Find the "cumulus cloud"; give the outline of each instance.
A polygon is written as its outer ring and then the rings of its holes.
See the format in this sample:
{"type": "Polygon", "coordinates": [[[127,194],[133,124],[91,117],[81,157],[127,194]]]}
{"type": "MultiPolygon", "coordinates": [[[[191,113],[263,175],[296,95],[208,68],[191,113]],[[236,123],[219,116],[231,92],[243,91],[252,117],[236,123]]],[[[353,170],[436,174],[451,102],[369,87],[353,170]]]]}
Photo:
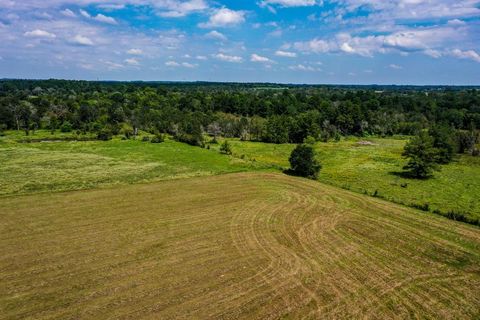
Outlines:
{"type": "Polygon", "coordinates": [[[480,63],[480,56],[477,52],[473,50],[469,50],[463,51],[459,49],[455,49],[451,51],[451,53],[452,55],[458,58],[465,59],[469,59],[480,63]]]}
{"type": "Polygon", "coordinates": [[[260,3],[262,7],[270,5],[278,5],[282,7],[298,7],[313,6],[317,4],[322,4],[323,2],[322,1],[310,0],[265,0],[260,3]]]}
{"type": "Polygon", "coordinates": [[[463,36],[463,30],[450,27],[430,27],[432,28],[414,29],[407,29],[383,35],[353,36],[347,33],[339,33],[330,39],[320,39],[316,38],[305,42],[298,42],[294,43],[294,48],[302,52],[319,53],[341,52],[368,57],[372,57],[376,53],[386,53],[394,51],[403,52],[412,52],[419,51],[432,56],[438,53],[436,49],[443,47],[447,42],[460,40],[463,36]]]}
{"type": "Polygon", "coordinates": [[[175,61],[168,61],[164,64],[168,67],[177,67],[181,65],[175,61]]]}
{"type": "Polygon", "coordinates": [[[82,9],[79,10],[79,11],[82,16],[86,18],[91,18],[91,15],[86,11],[82,9]]]}
{"type": "Polygon", "coordinates": [[[76,14],[71,10],[67,8],[67,9],[61,11],[62,15],[66,16],[67,17],[73,18],[76,17],[76,14]]]}
{"type": "Polygon", "coordinates": [[[289,69],[295,71],[306,71],[310,72],[321,71],[321,69],[317,69],[311,66],[307,66],[302,64],[297,64],[299,65],[290,66],[289,69]]]}
{"type": "Polygon", "coordinates": [[[25,31],[24,36],[28,37],[37,38],[49,38],[51,39],[56,38],[56,35],[47,31],[39,29],[34,29],[36,30],[26,32],[25,31]]]}
{"type": "Polygon", "coordinates": [[[295,52],[291,52],[280,50],[279,50],[275,52],[275,55],[280,57],[284,57],[293,58],[297,57],[297,54],[295,52]]]}
{"type": "Polygon", "coordinates": [[[85,36],[79,35],[77,35],[70,39],[70,41],[71,43],[84,46],[93,46],[94,44],[94,42],[89,38],[85,36]]]}
{"type": "Polygon", "coordinates": [[[108,4],[101,4],[97,5],[98,8],[106,10],[120,10],[125,8],[125,4],[112,4],[106,3],[108,4]]]}
{"type": "Polygon", "coordinates": [[[162,10],[158,14],[163,17],[174,18],[183,17],[192,13],[202,11],[208,9],[207,3],[203,0],[176,1],[168,0],[160,0],[152,2],[154,6],[159,8],[162,10]]]}
{"type": "Polygon", "coordinates": [[[90,15],[88,12],[82,9],[79,10],[79,11],[82,16],[88,19],[92,19],[97,21],[99,22],[111,24],[117,24],[117,21],[113,18],[102,14],[98,14],[95,16],[90,15]]]}
{"type": "Polygon", "coordinates": [[[214,54],[213,57],[219,60],[229,62],[235,63],[239,63],[243,62],[243,58],[239,56],[234,56],[228,55],[221,53],[216,53],[218,54],[214,54]]]}
{"type": "Polygon", "coordinates": [[[199,26],[203,28],[227,27],[238,25],[245,21],[245,11],[237,11],[231,10],[227,8],[222,8],[217,10],[209,17],[209,21],[205,23],[200,23],[199,26]]]}
{"type": "Polygon", "coordinates": [[[128,50],[127,53],[131,55],[141,55],[143,54],[143,50],[136,48],[132,48],[128,50]]]}
{"type": "Polygon", "coordinates": [[[252,54],[250,58],[251,63],[252,62],[267,63],[272,63],[274,62],[270,59],[266,57],[258,55],[259,54],[252,54]]]}
{"type": "Polygon", "coordinates": [[[102,14],[97,14],[93,19],[100,22],[111,24],[117,24],[117,21],[112,17],[106,16],[102,14]]]}
{"type": "Polygon", "coordinates": [[[391,69],[400,70],[404,68],[396,64],[391,64],[389,66],[391,69]]]}
{"type": "Polygon", "coordinates": [[[199,65],[186,62],[184,62],[181,64],[183,67],[190,68],[195,68],[199,65]]]}
{"type": "Polygon", "coordinates": [[[126,64],[133,66],[139,66],[140,64],[138,60],[134,58],[129,58],[124,60],[126,64]]]}
{"type": "Polygon", "coordinates": [[[223,34],[215,30],[213,30],[205,35],[207,38],[212,39],[223,41],[227,41],[228,40],[226,36],[223,34]]]}
{"type": "Polygon", "coordinates": [[[394,19],[397,20],[422,20],[436,18],[450,18],[476,16],[480,15],[479,0],[430,0],[426,1],[418,0],[384,0],[380,1],[362,0],[336,0],[337,3],[344,5],[344,9],[348,12],[352,12],[360,9],[370,11],[369,18],[373,19],[390,20],[394,19]]]}
{"type": "Polygon", "coordinates": [[[175,61],[171,60],[172,61],[168,61],[164,64],[168,67],[180,67],[191,68],[195,68],[199,65],[186,62],[179,63],[175,61]]]}

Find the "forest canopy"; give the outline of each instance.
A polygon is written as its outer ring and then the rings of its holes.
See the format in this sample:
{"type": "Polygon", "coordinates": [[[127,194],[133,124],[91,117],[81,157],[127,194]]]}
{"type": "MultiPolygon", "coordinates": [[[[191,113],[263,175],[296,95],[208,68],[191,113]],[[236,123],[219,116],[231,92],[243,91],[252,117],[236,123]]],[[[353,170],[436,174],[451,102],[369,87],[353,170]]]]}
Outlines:
{"type": "Polygon", "coordinates": [[[0,129],[23,130],[28,134],[33,130],[41,129],[86,132],[134,135],[140,130],[156,133],[168,133],[193,144],[204,143],[198,137],[205,133],[214,136],[236,137],[246,140],[256,140],[274,143],[302,143],[306,137],[311,136],[319,140],[337,139],[342,135],[413,135],[424,129],[440,125],[445,126],[456,132],[470,132],[480,127],[480,90],[476,87],[355,86],[312,86],[267,84],[144,82],[98,82],[55,80],[1,80],[0,85],[0,129]]]}

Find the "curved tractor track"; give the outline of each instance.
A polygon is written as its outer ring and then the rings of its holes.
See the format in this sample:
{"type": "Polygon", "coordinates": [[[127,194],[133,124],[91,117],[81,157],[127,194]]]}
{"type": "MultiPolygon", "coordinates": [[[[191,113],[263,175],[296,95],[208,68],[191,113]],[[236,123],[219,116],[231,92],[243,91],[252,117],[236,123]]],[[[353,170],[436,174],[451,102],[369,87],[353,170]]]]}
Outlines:
{"type": "Polygon", "coordinates": [[[1,199],[0,242],[0,319],[30,318],[35,319],[98,319],[107,318],[130,319],[363,319],[478,319],[480,315],[480,229],[302,179],[275,174],[253,174],[241,173],[108,189],[1,199]]]}

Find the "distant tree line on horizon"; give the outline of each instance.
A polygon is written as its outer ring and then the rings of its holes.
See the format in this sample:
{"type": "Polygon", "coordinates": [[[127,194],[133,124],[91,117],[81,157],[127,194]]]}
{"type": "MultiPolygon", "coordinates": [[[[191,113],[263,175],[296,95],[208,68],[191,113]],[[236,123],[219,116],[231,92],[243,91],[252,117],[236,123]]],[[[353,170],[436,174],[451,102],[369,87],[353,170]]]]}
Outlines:
{"type": "Polygon", "coordinates": [[[38,129],[67,132],[76,130],[79,134],[94,133],[101,139],[106,140],[113,135],[121,134],[128,138],[135,137],[139,129],[158,134],[165,133],[171,134],[178,140],[194,145],[204,145],[204,135],[229,137],[273,143],[301,143],[309,136],[322,141],[337,139],[345,135],[366,136],[415,135],[426,129],[441,131],[452,139],[455,151],[473,153],[478,142],[478,129],[480,125],[480,91],[474,88],[399,87],[291,86],[268,84],[149,83],[96,82],[53,80],[1,80],[0,85],[0,130],[24,130],[26,135],[38,129]]]}

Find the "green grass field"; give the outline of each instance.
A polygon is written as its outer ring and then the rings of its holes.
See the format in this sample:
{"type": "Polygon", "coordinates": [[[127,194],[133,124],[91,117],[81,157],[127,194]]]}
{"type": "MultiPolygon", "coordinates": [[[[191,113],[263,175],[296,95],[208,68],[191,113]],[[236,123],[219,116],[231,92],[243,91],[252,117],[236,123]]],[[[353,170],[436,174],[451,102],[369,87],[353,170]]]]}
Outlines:
{"type": "MultiPolygon", "coordinates": [[[[123,141],[118,138],[111,141],[51,141],[31,143],[18,143],[25,138],[23,132],[10,132],[4,137],[0,137],[0,195],[27,194],[41,192],[76,190],[144,182],[249,171],[280,171],[289,167],[288,158],[294,145],[285,144],[281,145],[230,140],[234,154],[232,158],[218,153],[219,145],[212,145],[210,150],[193,147],[167,139],[166,143],[156,144],[134,140],[123,141]]],[[[444,214],[451,212],[459,213],[471,219],[480,219],[480,158],[463,155],[458,157],[455,162],[445,166],[430,180],[415,180],[400,176],[405,160],[400,156],[407,139],[397,138],[380,139],[371,137],[371,145],[360,145],[358,138],[350,138],[339,142],[317,143],[316,148],[323,167],[318,180],[322,182],[357,192],[380,197],[397,203],[418,207],[428,207],[429,211],[444,214]]],[[[39,131],[29,139],[49,139],[53,136],[47,131],[39,131]]],[[[75,134],[55,133],[54,138],[69,138],[75,134]]]]}
{"type": "MultiPolygon", "coordinates": [[[[153,181],[220,174],[224,173],[257,170],[265,167],[260,164],[222,155],[208,150],[190,146],[167,139],[163,144],[155,144],[133,140],[123,141],[117,138],[111,141],[65,141],[50,141],[31,143],[17,143],[26,137],[22,133],[14,132],[0,139],[0,195],[25,194],[29,193],[86,189],[139,182],[153,181]]],[[[52,137],[49,132],[41,131],[29,138],[38,139],[48,139],[52,137]]],[[[54,138],[74,136],[71,134],[55,134],[54,138]]]]}
{"type": "Polygon", "coordinates": [[[0,319],[11,319],[317,319],[321,318],[338,319],[478,319],[480,315],[480,232],[478,228],[309,180],[270,173],[237,173],[208,177],[202,177],[83,191],[0,197],[0,319]]]}
{"type": "MultiPolygon", "coordinates": [[[[354,191],[371,195],[375,194],[385,199],[410,206],[423,206],[428,204],[430,212],[437,210],[444,214],[453,211],[464,214],[468,217],[474,219],[480,219],[480,157],[475,157],[464,155],[458,157],[455,162],[442,166],[441,171],[435,173],[434,178],[427,180],[419,180],[404,178],[400,174],[406,162],[401,156],[406,139],[380,139],[376,138],[368,139],[373,145],[361,145],[357,142],[364,139],[351,138],[340,142],[316,143],[316,149],[323,167],[319,177],[319,181],[354,191]]],[[[256,161],[280,169],[289,167],[288,158],[295,145],[288,144],[280,145],[232,140],[231,144],[235,156],[256,161]]]]}

